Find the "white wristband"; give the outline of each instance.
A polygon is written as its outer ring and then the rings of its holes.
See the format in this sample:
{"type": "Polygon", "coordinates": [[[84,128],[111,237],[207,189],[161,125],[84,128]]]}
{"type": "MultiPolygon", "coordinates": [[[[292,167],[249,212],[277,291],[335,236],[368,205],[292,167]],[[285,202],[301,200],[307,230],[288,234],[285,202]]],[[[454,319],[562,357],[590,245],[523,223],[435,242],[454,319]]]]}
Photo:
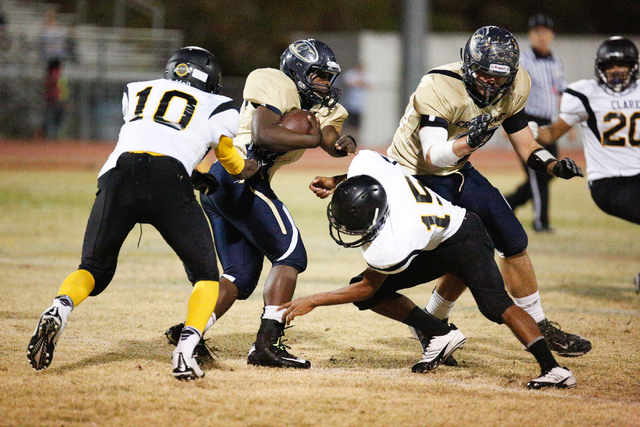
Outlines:
{"type": "Polygon", "coordinates": [[[434,166],[440,167],[444,167],[451,166],[456,164],[460,158],[453,151],[453,146],[454,140],[433,144],[430,148],[429,155],[431,162],[434,166]]]}

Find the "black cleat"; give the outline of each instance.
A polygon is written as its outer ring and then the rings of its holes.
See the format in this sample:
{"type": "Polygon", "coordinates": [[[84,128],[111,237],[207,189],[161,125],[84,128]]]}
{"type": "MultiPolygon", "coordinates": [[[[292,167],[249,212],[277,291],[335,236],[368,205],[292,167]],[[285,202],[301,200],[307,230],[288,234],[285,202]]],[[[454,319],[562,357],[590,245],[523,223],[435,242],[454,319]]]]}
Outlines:
{"type": "Polygon", "coordinates": [[[29,343],[27,351],[27,356],[32,367],[37,370],[42,370],[50,366],[53,356],[55,346],[63,331],[66,325],[59,314],[57,307],[52,307],[43,313],[39,321],[32,337],[29,343]]]}
{"type": "Polygon", "coordinates": [[[252,346],[248,354],[247,363],[251,365],[282,368],[286,368],[309,369],[312,364],[308,361],[297,357],[290,354],[287,350],[290,347],[284,344],[284,324],[275,320],[267,319],[262,319],[260,328],[258,332],[256,341],[252,346]]]}
{"type": "Polygon", "coordinates": [[[588,353],[592,347],[590,341],[578,335],[567,333],[562,331],[558,323],[545,319],[537,324],[547,342],[550,349],[556,352],[559,356],[566,357],[577,357],[588,353]]]}
{"type": "MultiPolygon", "coordinates": [[[[198,363],[206,364],[214,361],[215,354],[212,348],[207,345],[205,339],[201,338],[200,342],[195,347],[193,355],[197,360],[198,363]]],[[[171,327],[164,333],[170,345],[177,346],[185,323],[181,323],[171,327]]]]}

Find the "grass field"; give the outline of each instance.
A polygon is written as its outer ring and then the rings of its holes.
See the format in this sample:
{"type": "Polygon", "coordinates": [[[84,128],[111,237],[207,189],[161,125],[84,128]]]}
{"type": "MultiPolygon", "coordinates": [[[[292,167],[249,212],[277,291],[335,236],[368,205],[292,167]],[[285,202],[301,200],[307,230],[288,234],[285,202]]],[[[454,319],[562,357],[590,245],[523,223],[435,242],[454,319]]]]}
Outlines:
{"type": "MultiPolygon", "coordinates": [[[[0,330],[0,426],[401,426],[640,426],[640,296],[635,294],[631,279],[640,271],[640,231],[638,227],[601,213],[589,197],[585,180],[554,181],[552,211],[555,234],[530,234],[529,252],[534,264],[547,317],[560,323],[563,329],[586,336],[593,342],[593,350],[584,357],[559,360],[573,371],[579,384],[572,390],[528,391],[525,382],[538,375],[538,365],[504,326],[494,325],[480,315],[469,293],[465,293],[455,307],[451,319],[469,339],[464,348],[456,353],[460,367],[440,367],[432,374],[412,374],[409,368],[420,358],[420,345],[403,325],[351,306],[320,308],[297,320],[287,334],[292,353],[313,361],[310,371],[290,371],[246,366],[246,356],[257,331],[262,306],[261,285],[248,301],[239,301],[207,335],[220,359],[205,367],[206,378],[185,384],[174,380],[170,372],[171,349],[162,333],[170,326],[184,319],[190,288],[179,260],[151,226],[136,227],[123,246],[117,273],[110,287],[98,298],[90,298],[73,311],[50,368],[39,373],[29,368],[25,348],[42,311],[49,306],[65,276],[77,268],[84,229],[95,191],[96,170],[45,170],[0,168],[0,330]]],[[[325,216],[326,202],[315,198],[306,188],[313,176],[339,172],[317,165],[303,167],[281,170],[272,183],[299,225],[309,254],[309,269],[300,276],[296,295],[305,295],[342,286],[365,265],[358,250],[340,249],[329,237],[325,216]]],[[[512,165],[497,173],[495,166],[483,172],[505,193],[523,178],[520,169],[512,165]]],[[[420,305],[426,304],[433,285],[429,283],[406,292],[420,305]]],[[[517,212],[530,231],[530,207],[517,212]]]]}

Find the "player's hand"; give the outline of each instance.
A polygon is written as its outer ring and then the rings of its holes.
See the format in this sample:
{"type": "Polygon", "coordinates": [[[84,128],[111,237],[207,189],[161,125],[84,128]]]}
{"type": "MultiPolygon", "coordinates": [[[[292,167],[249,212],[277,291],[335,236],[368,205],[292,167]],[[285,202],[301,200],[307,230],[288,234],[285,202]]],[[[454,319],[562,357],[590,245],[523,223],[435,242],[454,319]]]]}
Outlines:
{"type": "Polygon", "coordinates": [[[490,122],[491,118],[490,114],[486,113],[473,118],[470,122],[469,128],[469,132],[467,138],[467,142],[468,146],[474,150],[483,146],[488,141],[491,136],[488,132],[488,126],[490,122]]]}
{"type": "Polygon", "coordinates": [[[307,296],[305,297],[301,297],[289,302],[282,305],[278,307],[278,311],[282,310],[286,310],[283,315],[283,321],[288,325],[296,318],[294,317],[305,315],[311,311],[316,307],[311,303],[312,299],[312,296],[307,296]]]}
{"type": "Polygon", "coordinates": [[[202,173],[196,169],[193,172],[191,179],[192,184],[194,189],[199,191],[202,195],[210,195],[214,193],[217,189],[219,187],[219,183],[214,176],[208,173],[202,173]]]}
{"type": "Polygon", "coordinates": [[[528,124],[529,127],[533,135],[534,139],[538,140],[539,130],[539,126],[537,122],[533,121],[529,121],[528,124]]]}
{"type": "Polygon", "coordinates": [[[337,153],[344,157],[348,155],[348,154],[352,154],[356,152],[357,144],[356,140],[350,135],[342,135],[335,143],[335,149],[337,153]]]}
{"type": "Polygon", "coordinates": [[[560,178],[565,179],[570,179],[576,176],[584,177],[584,175],[581,169],[573,160],[568,158],[563,158],[565,159],[560,160],[553,166],[552,171],[553,175],[560,178]]]}
{"type": "Polygon", "coordinates": [[[335,191],[336,183],[334,177],[317,176],[317,177],[313,179],[309,186],[310,190],[319,198],[324,199],[331,195],[335,191]]]}

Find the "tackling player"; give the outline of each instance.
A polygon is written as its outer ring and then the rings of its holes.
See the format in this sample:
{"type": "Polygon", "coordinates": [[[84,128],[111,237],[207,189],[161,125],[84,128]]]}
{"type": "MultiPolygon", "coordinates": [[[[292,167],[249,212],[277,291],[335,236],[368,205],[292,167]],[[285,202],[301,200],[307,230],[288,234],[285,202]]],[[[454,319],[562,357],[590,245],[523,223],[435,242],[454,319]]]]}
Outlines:
{"type": "Polygon", "coordinates": [[[219,95],[221,74],[215,58],[208,50],[197,47],[186,47],[177,51],[168,61],[163,79],[128,84],[123,97],[124,122],[116,146],[98,175],[98,191],[88,222],[84,238],[81,265],[65,279],[53,304],[41,317],[28,346],[27,355],[33,369],[40,370],[47,368],[51,363],[55,346],[65,327],[69,313],[89,296],[97,296],[109,285],[115,272],[119,252],[125,239],[136,223],[149,223],[157,229],[188,269],[194,287],[189,301],[186,324],[172,357],[173,375],[179,379],[193,379],[204,376],[193,355],[194,349],[214,308],[219,289],[219,275],[214,247],[206,217],[195,197],[190,176],[208,151],[213,149],[221,164],[237,179],[249,178],[258,168],[255,160],[245,161],[233,146],[232,138],[236,135],[239,117],[231,99],[219,95]]]}
{"type": "Polygon", "coordinates": [[[445,200],[404,171],[397,162],[372,151],[361,150],[351,163],[348,174],[330,178],[317,176],[310,187],[321,199],[334,192],[327,210],[331,236],[339,244],[346,247],[360,247],[368,267],[361,275],[353,278],[348,286],[332,291],[299,298],[283,305],[287,322],[320,306],[353,303],[361,310],[370,310],[413,327],[422,335],[423,354],[421,360],[413,366],[412,372],[426,372],[434,369],[467,341],[464,336],[454,325],[449,326],[419,308],[408,298],[397,291],[432,281],[445,274],[455,274],[472,293],[483,315],[497,324],[505,323],[534,356],[540,365],[542,375],[528,383],[527,387],[536,389],[544,387],[569,388],[576,386],[575,378],[569,370],[558,365],[534,320],[509,298],[494,258],[494,249],[478,216],[445,200]]]}
{"type": "MultiPolygon", "coordinates": [[[[585,156],[587,164],[587,177],[592,198],[599,208],[606,213],[640,225],[640,209],[638,203],[640,199],[640,135],[637,130],[640,123],[640,89],[637,84],[639,65],[637,47],[630,39],[621,37],[611,37],[603,42],[598,49],[595,61],[595,70],[596,80],[581,80],[571,84],[562,99],[559,118],[551,125],[540,128],[538,138],[543,143],[554,142],[578,123],[582,125],[585,156]]],[[[640,293],[640,272],[634,279],[636,291],[640,293]]]]}
{"type": "MultiPolygon", "coordinates": [[[[530,87],[530,79],[526,71],[519,66],[519,50],[517,42],[510,32],[500,27],[487,26],[479,29],[471,36],[464,48],[462,61],[445,65],[431,70],[424,76],[411,98],[387,153],[419,181],[453,203],[477,214],[481,219],[501,256],[501,269],[506,287],[518,305],[535,319],[552,349],[562,356],[579,356],[591,350],[591,343],[582,337],[564,332],[546,319],[541,305],[535,274],[527,252],[528,238],[522,226],[500,192],[470,164],[469,158],[475,150],[482,148],[501,124],[518,156],[533,170],[565,179],[584,175],[573,160],[566,158],[559,161],[536,142],[528,126],[524,109],[530,87]]],[[[446,321],[453,304],[465,289],[453,276],[448,274],[434,291],[426,310],[446,321]]]]}
{"type": "MultiPolygon", "coordinates": [[[[310,362],[290,354],[283,343],[284,325],[278,306],[292,300],[298,276],[307,267],[307,254],[298,229],[286,207],[271,188],[270,181],[275,173],[281,166],[297,161],[307,149],[319,147],[335,158],[355,152],[356,142],[349,136],[339,136],[348,112],[338,102],[340,90],[332,86],[341,70],[332,51],[326,44],[314,39],[294,41],[282,54],[279,70],[268,68],[258,69],[249,74],[244,88],[238,135],[234,140],[235,147],[246,155],[254,157],[262,163],[258,174],[244,182],[238,182],[218,163],[214,163],[209,171],[221,185],[211,196],[201,196],[202,205],[211,222],[215,243],[223,268],[223,274],[220,280],[220,294],[213,314],[207,325],[207,330],[239,299],[247,299],[256,288],[263,266],[264,256],[273,264],[263,290],[264,308],[256,339],[248,354],[248,364],[273,367],[310,368],[310,362]],[[294,133],[279,124],[280,116],[292,110],[301,108],[313,111],[317,116],[308,135],[294,133]]],[[[181,325],[175,325],[166,332],[170,342],[174,342],[181,325]]]]}

